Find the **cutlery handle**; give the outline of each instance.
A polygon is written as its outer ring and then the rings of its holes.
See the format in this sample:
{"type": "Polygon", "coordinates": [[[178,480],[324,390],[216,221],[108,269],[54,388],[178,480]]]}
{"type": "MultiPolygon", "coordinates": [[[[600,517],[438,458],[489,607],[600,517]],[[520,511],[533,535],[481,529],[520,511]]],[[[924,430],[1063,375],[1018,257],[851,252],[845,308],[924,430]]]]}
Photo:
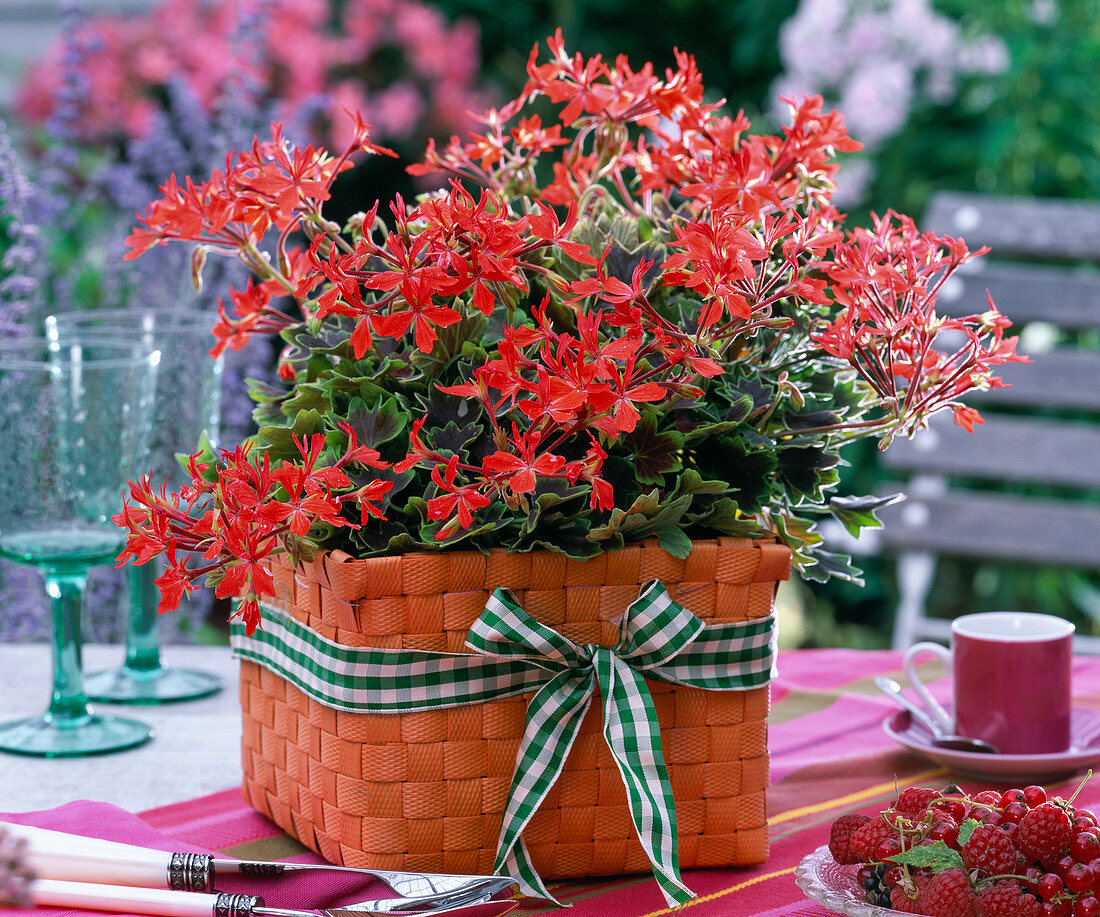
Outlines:
{"type": "Polygon", "coordinates": [[[172,853],[21,825],[6,825],[10,835],[26,842],[25,859],[38,877],[45,879],[169,890],[209,892],[214,887],[213,857],[206,854],[172,853]]]}
{"type": "MultiPolygon", "coordinates": [[[[307,864],[285,864],[280,862],[254,861],[231,859],[213,858],[210,865],[211,870],[219,876],[232,875],[239,875],[258,878],[269,878],[281,876],[292,869],[299,868],[307,864]]],[[[367,874],[368,870],[357,870],[363,874],[367,874]]]]}
{"type": "Polygon", "coordinates": [[[255,908],[264,905],[261,898],[246,895],[202,894],[151,888],[140,888],[49,879],[37,879],[31,883],[30,896],[36,906],[99,910],[167,917],[249,917],[255,908]]]}

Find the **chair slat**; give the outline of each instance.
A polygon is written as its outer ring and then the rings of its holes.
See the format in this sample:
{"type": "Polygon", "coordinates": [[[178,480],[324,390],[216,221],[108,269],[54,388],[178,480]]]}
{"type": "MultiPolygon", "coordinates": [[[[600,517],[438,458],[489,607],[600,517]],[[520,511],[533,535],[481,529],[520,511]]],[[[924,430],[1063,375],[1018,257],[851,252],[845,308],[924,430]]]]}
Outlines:
{"type": "Polygon", "coordinates": [[[1045,410],[1066,411],[1100,412],[1100,353],[1063,348],[1033,355],[1031,364],[1009,364],[993,368],[1008,386],[968,395],[967,400],[982,409],[1029,407],[1045,410]]]}
{"type": "Polygon", "coordinates": [[[972,193],[938,193],[931,200],[923,222],[923,228],[965,238],[971,250],[987,244],[998,257],[1017,256],[1070,260],[1100,260],[1100,204],[1088,201],[1008,198],[972,193]]]}
{"type": "Polygon", "coordinates": [[[928,498],[911,497],[902,503],[884,509],[879,513],[885,524],[881,532],[883,546],[892,551],[926,551],[948,556],[1073,567],[1100,570],[1100,507],[1062,500],[1041,500],[1010,495],[953,490],[945,496],[928,498]]]}
{"type": "Polygon", "coordinates": [[[883,465],[897,471],[918,474],[936,474],[948,477],[1022,482],[1088,489],[1100,489],[1100,426],[1055,419],[987,414],[985,423],[971,433],[952,423],[947,414],[940,414],[914,440],[896,440],[882,455],[883,465]]]}
{"type": "Polygon", "coordinates": [[[957,316],[984,313],[987,309],[987,291],[1001,312],[1019,326],[1029,322],[1046,322],[1069,330],[1100,329],[1100,273],[1089,269],[1072,269],[1047,265],[999,263],[982,258],[958,272],[946,282],[938,297],[937,310],[942,315],[957,316]]]}

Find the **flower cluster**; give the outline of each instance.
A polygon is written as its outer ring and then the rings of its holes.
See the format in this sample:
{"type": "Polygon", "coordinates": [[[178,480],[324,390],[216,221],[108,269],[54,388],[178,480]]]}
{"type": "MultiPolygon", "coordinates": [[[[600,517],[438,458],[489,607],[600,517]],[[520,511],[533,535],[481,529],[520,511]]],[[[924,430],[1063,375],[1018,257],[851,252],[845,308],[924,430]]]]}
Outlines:
{"type": "Polygon", "coordinates": [[[240,612],[251,634],[259,622],[259,595],[274,595],[271,574],[263,562],[276,549],[297,555],[300,547],[294,539],[304,537],[315,524],[354,528],[358,524],[339,515],[345,504],[355,505],[363,518],[379,513],[375,505],[393,484],[376,480],[354,489],[344,469],[352,464],[378,469],[389,467],[373,448],[357,445],[353,431],[343,424],[347,437],[343,453],[328,465],[317,465],[325,446],[324,434],[292,439],[299,455],[296,462],[281,461],[273,467],[268,454],[253,458],[249,442],[224,453],[216,475],[207,475],[211,467],[198,452],[187,462],[191,482],[169,496],[162,486],[158,491],[146,476],[130,485],[130,499],[116,521],[134,531],[120,558],[120,563],[132,558],[138,565],[164,554],[166,570],[156,581],[162,592],[161,611],[176,609],[185,592],[195,589],[194,579],[205,576],[218,597],[241,597],[240,612]],[[208,566],[188,564],[192,554],[199,555],[208,566]]]}
{"type": "MultiPolygon", "coordinates": [[[[466,20],[450,25],[436,9],[418,0],[352,0],[339,4],[335,22],[328,0],[257,0],[235,4],[212,4],[198,0],[163,0],[146,17],[95,17],[82,26],[81,42],[87,51],[79,72],[91,90],[84,98],[80,121],[82,140],[100,146],[148,134],[167,87],[180,82],[209,110],[221,102],[229,82],[245,80],[279,103],[284,120],[298,120],[308,113],[320,135],[337,146],[349,141],[343,111],[356,108],[374,123],[377,138],[393,143],[409,140],[422,144],[424,136],[445,135],[466,126],[466,111],[480,109],[486,102],[477,84],[480,55],[476,25],[466,20]],[[257,21],[242,49],[239,18],[251,16],[257,21]]],[[[33,123],[44,123],[58,104],[58,90],[65,78],[64,45],[57,45],[44,61],[28,70],[16,101],[19,114],[33,123]]]]}
{"type": "Polygon", "coordinates": [[[143,561],[162,550],[189,584],[197,572],[175,562],[181,550],[204,554],[203,572],[255,599],[270,592],[255,562],[272,551],[337,546],[357,555],[451,548],[555,549],[580,557],[649,537],[684,557],[693,537],[775,535],[789,544],[806,575],[853,574],[844,560],[823,550],[813,520],[830,513],[853,530],[872,523],[879,500],[831,498],[841,446],[860,437],[914,433],[937,410],[950,409],[966,427],[979,420],[960,400],[967,390],[1001,384],[990,368],[1020,358],[993,304],[987,314],[948,321],[934,312],[943,279],[974,256],[961,241],[918,232],[911,221],[888,213],[872,230],[847,230],[831,202],[836,152],[857,149],[838,114],[822,110],[820,97],[796,102],[781,136],[750,135],[748,120],[707,102],[695,61],[684,53],[662,79],[651,68],[568,54],[558,33],[543,64],[533,50],[521,97],[483,116],[481,133],[428,151],[418,170],[443,170],[454,177],[447,188],[410,202],[375,203],[341,229],[322,214],[333,181],[357,150],[378,153],[362,120],[355,121],[353,147],[340,156],[286,142],[279,127],[203,181],[170,179],[129,239],[133,256],[170,241],[191,242],[196,279],[209,255],[236,255],[256,276],[222,303],[214,350],[243,347],[256,332],[279,332],[285,344],[279,372],[288,387],[255,386],[259,431],[249,451],[227,455],[211,470],[227,493],[238,487],[243,467],[302,467],[310,443],[308,468],[339,467],[346,478],[339,512],[314,513],[283,483],[268,493],[280,512],[245,513],[232,523],[215,515],[191,529],[175,498],[139,481],[121,518],[132,534],[127,554],[143,561]],[[294,505],[295,528],[271,521],[294,505]],[[949,331],[961,332],[965,343],[943,348],[949,331]],[[361,447],[376,450],[377,461],[357,462],[361,447]],[[545,100],[559,110],[555,121],[544,124],[545,100]]]}

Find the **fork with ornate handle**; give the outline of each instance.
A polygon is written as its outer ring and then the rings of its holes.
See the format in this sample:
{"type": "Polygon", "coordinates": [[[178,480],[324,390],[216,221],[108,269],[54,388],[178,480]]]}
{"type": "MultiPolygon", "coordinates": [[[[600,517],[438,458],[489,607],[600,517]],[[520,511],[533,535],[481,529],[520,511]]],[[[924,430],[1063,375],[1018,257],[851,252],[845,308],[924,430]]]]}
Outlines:
{"type": "Polygon", "coordinates": [[[24,858],[40,878],[187,891],[209,892],[214,890],[216,876],[241,875],[259,878],[273,877],[293,872],[322,870],[349,873],[378,878],[401,896],[429,900],[454,894],[477,893],[490,897],[515,883],[508,876],[480,876],[424,873],[319,864],[278,863],[219,858],[206,854],[172,853],[28,826],[9,824],[4,826],[13,837],[23,839],[27,845],[24,858]]]}

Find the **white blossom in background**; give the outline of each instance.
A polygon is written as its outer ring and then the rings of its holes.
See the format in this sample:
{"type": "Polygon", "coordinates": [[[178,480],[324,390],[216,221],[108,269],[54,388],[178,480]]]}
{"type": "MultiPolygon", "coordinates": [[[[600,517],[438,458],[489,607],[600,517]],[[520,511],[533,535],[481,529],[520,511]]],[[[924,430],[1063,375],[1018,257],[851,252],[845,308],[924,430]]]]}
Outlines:
{"type": "Polygon", "coordinates": [[[935,11],[927,0],[801,0],[796,12],[781,28],[778,45],[784,70],[773,85],[776,118],[786,117],[787,110],[778,99],[818,94],[843,113],[851,135],[865,145],[862,155],[850,156],[838,174],[837,204],[848,207],[862,200],[875,172],[869,158],[905,126],[914,107],[923,102],[943,106],[955,101],[961,76],[994,76],[1007,70],[1009,59],[1005,44],[994,35],[966,36],[957,22],[935,11]]]}

